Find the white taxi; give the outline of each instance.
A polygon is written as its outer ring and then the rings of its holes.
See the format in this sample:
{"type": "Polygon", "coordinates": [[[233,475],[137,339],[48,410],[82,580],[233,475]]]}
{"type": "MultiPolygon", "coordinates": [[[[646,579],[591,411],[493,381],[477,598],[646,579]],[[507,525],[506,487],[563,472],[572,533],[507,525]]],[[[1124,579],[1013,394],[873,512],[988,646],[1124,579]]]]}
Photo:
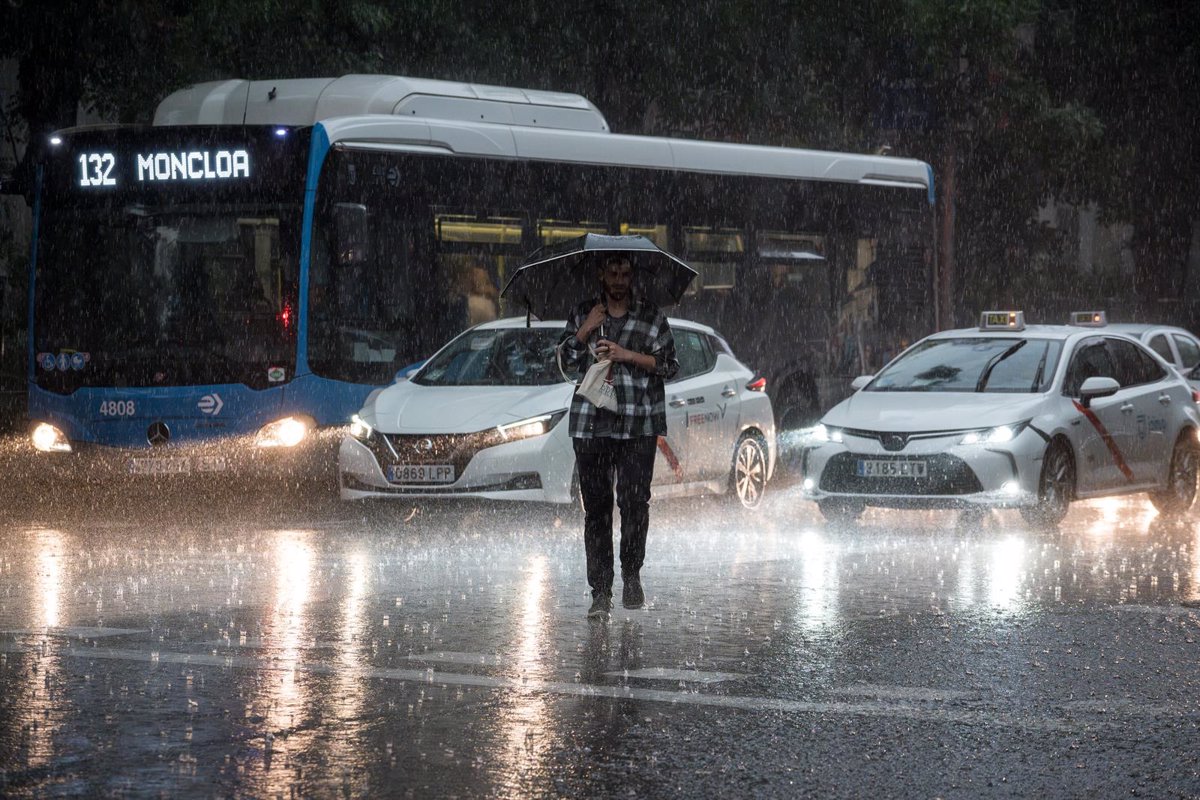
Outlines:
{"type": "Polygon", "coordinates": [[[1108,329],[1104,312],[1075,312],[1070,325],[1025,325],[1022,311],[984,312],[978,328],[944,331],[925,338],[902,353],[877,374],[855,379],[856,393],[830,410],[815,429],[801,459],[805,497],[815,500],[828,520],[854,520],[866,506],[936,508],[1019,508],[1030,523],[1054,526],[1064,517],[1072,500],[1145,491],[1161,513],[1178,514],[1190,509],[1196,494],[1200,457],[1198,400],[1200,396],[1156,354],[1129,336],[1108,329]]]}
{"type": "MultiPolygon", "coordinates": [[[[577,502],[578,488],[567,416],[574,388],[561,374],[555,352],[565,321],[531,321],[521,316],[484,323],[457,336],[410,376],[370,394],[339,450],[340,494],[345,501],[369,498],[477,498],[565,503],[577,502]]],[[[710,327],[672,317],[670,321],[681,369],[665,386],[668,436],[659,438],[651,496],[726,494],[746,508],[759,506],[776,461],[775,423],[765,381],[736,359],[723,339],[710,327]]]]}

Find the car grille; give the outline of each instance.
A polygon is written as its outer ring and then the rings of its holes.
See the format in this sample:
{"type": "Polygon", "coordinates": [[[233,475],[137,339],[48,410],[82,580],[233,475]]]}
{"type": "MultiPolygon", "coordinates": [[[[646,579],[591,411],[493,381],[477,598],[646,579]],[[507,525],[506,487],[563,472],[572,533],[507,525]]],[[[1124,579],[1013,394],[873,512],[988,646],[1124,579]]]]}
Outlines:
{"type": "Polygon", "coordinates": [[[385,434],[374,431],[365,444],[375,457],[381,468],[385,470],[388,465],[450,464],[454,466],[456,475],[461,475],[468,464],[479,451],[498,444],[502,441],[494,429],[464,434],[385,434]]]}
{"type": "Polygon", "coordinates": [[[984,489],[972,469],[960,458],[947,454],[934,454],[918,457],[903,457],[876,455],[867,456],[844,452],[832,456],[825,465],[820,481],[820,490],[834,493],[924,495],[934,496],[963,495],[980,492],[984,489]],[[901,477],[862,477],[857,474],[858,461],[862,458],[885,461],[925,461],[928,473],[924,478],[901,477]]]}

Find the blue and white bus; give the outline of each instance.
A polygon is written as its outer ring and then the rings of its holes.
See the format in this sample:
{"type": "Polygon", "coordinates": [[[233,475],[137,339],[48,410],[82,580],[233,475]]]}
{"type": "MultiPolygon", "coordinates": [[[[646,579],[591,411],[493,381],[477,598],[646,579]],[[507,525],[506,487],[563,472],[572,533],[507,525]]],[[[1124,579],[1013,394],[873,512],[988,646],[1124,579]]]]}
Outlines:
{"type": "Polygon", "coordinates": [[[214,82],[183,89],[162,100],[151,126],[80,127],[55,133],[39,164],[30,288],[29,407],[33,445],[51,458],[133,473],[219,472],[291,464],[347,422],[373,388],[388,382],[466,327],[519,309],[502,308],[497,291],[528,252],[587,231],[644,234],[696,266],[700,276],[675,314],[713,325],[728,335],[738,356],[765,375],[782,426],[811,420],[838,395],[841,377],[860,374],[890,351],[936,328],[933,181],[929,165],[912,159],[614,134],[594,105],[577,95],[384,76],[347,76],[335,79],[214,82]]]}

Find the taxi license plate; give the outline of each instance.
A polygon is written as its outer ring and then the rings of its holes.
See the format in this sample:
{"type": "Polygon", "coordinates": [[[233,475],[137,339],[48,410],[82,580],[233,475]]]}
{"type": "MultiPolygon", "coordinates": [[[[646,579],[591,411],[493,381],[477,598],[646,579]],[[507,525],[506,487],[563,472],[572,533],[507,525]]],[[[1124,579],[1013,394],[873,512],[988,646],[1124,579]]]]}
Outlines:
{"type": "Polygon", "coordinates": [[[388,467],[388,480],[393,483],[410,484],[442,484],[453,483],[456,478],[454,465],[437,464],[433,465],[392,465],[388,467]]]}
{"type": "Polygon", "coordinates": [[[905,477],[916,478],[922,478],[927,477],[927,462],[918,460],[899,461],[895,460],[878,460],[860,459],[857,466],[857,473],[859,477],[876,478],[905,477]]]}

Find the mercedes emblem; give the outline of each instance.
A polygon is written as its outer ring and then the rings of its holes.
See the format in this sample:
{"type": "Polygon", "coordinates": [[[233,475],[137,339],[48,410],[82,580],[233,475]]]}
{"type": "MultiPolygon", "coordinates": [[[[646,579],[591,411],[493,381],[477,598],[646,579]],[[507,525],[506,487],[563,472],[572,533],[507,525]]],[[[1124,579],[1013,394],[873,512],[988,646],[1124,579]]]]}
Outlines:
{"type": "Polygon", "coordinates": [[[169,427],[163,421],[156,421],[151,424],[147,430],[147,441],[152,446],[160,446],[164,445],[169,441],[171,434],[169,427]]]}

